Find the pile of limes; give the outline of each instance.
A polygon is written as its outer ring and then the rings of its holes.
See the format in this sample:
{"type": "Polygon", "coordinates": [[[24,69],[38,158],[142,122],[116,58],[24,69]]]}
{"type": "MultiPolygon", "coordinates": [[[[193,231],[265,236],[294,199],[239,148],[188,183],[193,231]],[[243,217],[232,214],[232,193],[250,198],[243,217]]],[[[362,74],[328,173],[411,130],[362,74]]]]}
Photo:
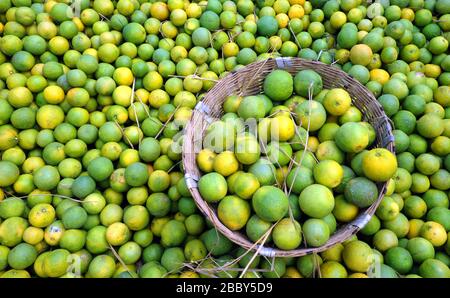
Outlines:
{"type": "MultiPolygon", "coordinates": [[[[346,277],[366,277],[368,267],[377,268],[376,276],[448,277],[450,261],[450,212],[449,208],[450,170],[450,0],[383,0],[374,2],[362,0],[163,0],[1,0],[0,9],[0,277],[159,277],[238,276],[241,269],[246,277],[346,277]],[[183,131],[197,102],[222,77],[255,61],[278,56],[297,57],[320,61],[343,69],[373,92],[394,124],[398,166],[386,196],[375,216],[357,236],[320,254],[296,258],[264,259],[237,247],[216,231],[197,209],[184,180],[181,159],[183,131]]],[[[316,94],[311,116],[305,102],[309,102],[303,79],[296,83],[293,77],[295,96],[269,82],[265,95],[247,98],[230,97],[223,108],[230,113],[226,121],[215,123],[209,132],[234,134],[240,118],[265,117],[258,125],[263,132],[269,123],[278,130],[280,141],[255,154],[205,151],[199,160],[204,172],[230,177],[243,176],[225,186],[234,185],[234,196],[221,202],[225,210],[257,193],[260,199],[284,197],[276,185],[287,174],[285,165],[305,154],[298,174],[310,178],[319,194],[336,183],[328,173],[328,168],[342,168],[344,180],[353,171],[358,177],[351,180],[357,184],[388,179],[391,173],[376,162],[383,154],[367,158],[363,149],[351,160],[332,163],[351,154],[342,148],[356,146],[357,140],[344,136],[340,141],[333,135],[346,126],[365,135],[370,127],[361,128],[358,110],[351,106],[344,115],[323,115],[340,113],[343,106],[333,101],[346,93],[337,90],[337,97],[325,101],[325,91],[316,94]],[[308,137],[308,142],[290,141],[293,132],[308,137]],[[290,148],[289,158],[281,153],[290,148]]],[[[335,195],[333,216],[343,223],[357,209],[346,200],[343,196],[335,195]]],[[[292,207],[304,181],[291,178],[295,188],[287,199],[291,210],[301,211],[303,219],[323,216],[292,207]]],[[[238,135],[243,148],[255,143],[251,134],[238,135]]],[[[286,233],[297,227],[286,219],[278,230],[286,233]]],[[[244,218],[239,217],[232,227],[237,230],[244,218]]],[[[254,215],[248,219],[258,226],[254,215]]]]}
{"type": "MultiPolygon", "coordinates": [[[[203,143],[203,149],[197,156],[198,166],[205,173],[199,181],[198,186],[203,199],[210,203],[217,203],[218,218],[231,230],[243,230],[252,242],[264,243],[272,239],[276,247],[285,250],[291,250],[299,247],[303,241],[306,247],[318,247],[326,243],[339,224],[354,220],[359,213],[359,209],[372,205],[378,198],[379,194],[376,182],[388,182],[397,171],[397,162],[394,154],[384,148],[368,149],[375,141],[376,133],[371,124],[362,121],[362,112],[353,105],[349,93],[342,88],[324,89],[321,76],[313,70],[301,70],[293,76],[285,70],[274,70],[263,80],[264,94],[242,97],[230,95],[223,104],[225,113],[220,120],[212,123],[207,129],[203,143]]],[[[394,180],[389,183],[389,196],[394,190],[394,180]]]]}

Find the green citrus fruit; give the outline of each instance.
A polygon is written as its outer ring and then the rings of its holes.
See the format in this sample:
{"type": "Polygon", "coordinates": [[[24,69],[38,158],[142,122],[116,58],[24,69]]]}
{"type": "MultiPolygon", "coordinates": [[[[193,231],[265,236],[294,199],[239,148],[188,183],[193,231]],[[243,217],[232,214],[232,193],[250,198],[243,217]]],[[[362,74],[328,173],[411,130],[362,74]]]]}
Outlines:
{"type": "Polygon", "coordinates": [[[256,191],[253,196],[252,201],[253,208],[258,216],[262,219],[270,222],[274,222],[280,219],[285,215],[287,211],[289,206],[289,202],[287,197],[284,192],[277,188],[272,186],[263,186],[256,191]]]}
{"type": "Polygon", "coordinates": [[[318,218],[322,218],[326,216],[332,212],[335,203],[333,194],[330,189],[322,185],[318,184],[313,184],[308,186],[300,193],[299,200],[299,204],[302,211],[306,214],[311,217],[318,218]]]}

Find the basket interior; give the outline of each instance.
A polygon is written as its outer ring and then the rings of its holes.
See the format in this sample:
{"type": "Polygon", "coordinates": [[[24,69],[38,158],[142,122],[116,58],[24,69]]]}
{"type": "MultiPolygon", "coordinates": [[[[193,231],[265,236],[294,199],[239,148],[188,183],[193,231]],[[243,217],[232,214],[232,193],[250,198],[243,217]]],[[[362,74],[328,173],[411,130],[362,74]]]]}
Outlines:
{"type": "MultiPolygon", "coordinates": [[[[382,107],[371,93],[364,86],[341,70],[337,68],[318,62],[305,60],[298,58],[276,58],[257,62],[229,75],[220,81],[207,93],[202,101],[197,106],[190,121],[187,126],[185,138],[183,144],[183,162],[188,180],[197,180],[201,177],[201,173],[196,164],[196,154],[202,147],[205,130],[211,122],[220,118],[224,114],[222,106],[228,95],[238,95],[245,96],[259,94],[263,92],[263,81],[268,74],[275,69],[283,69],[294,75],[301,70],[308,69],[315,70],[322,78],[324,89],[343,88],[350,94],[353,103],[363,114],[364,120],[372,124],[376,132],[376,139],[372,147],[384,147],[394,153],[394,139],[392,133],[392,126],[382,107]]],[[[338,243],[346,240],[364,226],[374,213],[386,190],[386,183],[378,183],[379,195],[378,200],[371,206],[362,210],[360,214],[353,222],[339,226],[335,232],[324,246],[316,248],[300,248],[296,250],[286,251],[275,249],[268,249],[266,254],[280,256],[299,256],[310,253],[322,251],[338,243]]],[[[257,247],[239,232],[232,231],[222,224],[218,218],[215,210],[216,206],[206,203],[201,197],[195,182],[187,183],[197,204],[202,211],[224,235],[234,242],[248,249],[256,249],[257,247]]]]}

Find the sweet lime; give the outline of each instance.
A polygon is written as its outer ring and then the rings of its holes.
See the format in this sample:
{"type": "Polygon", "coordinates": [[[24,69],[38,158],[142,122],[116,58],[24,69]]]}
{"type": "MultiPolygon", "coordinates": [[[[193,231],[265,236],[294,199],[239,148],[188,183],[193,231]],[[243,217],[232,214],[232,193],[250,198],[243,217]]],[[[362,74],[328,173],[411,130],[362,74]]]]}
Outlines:
{"type": "MultiPolygon", "coordinates": [[[[314,100],[312,101],[305,101],[297,106],[295,109],[296,114],[299,119],[302,127],[311,131],[317,131],[322,127],[326,120],[326,110],[320,102],[314,100]]],[[[294,80],[294,86],[295,84],[295,78],[294,80]]]]}
{"type": "Polygon", "coordinates": [[[357,177],[353,179],[346,183],[345,190],[345,198],[347,201],[356,205],[359,207],[367,207],[373,204],[378,197],[378,190],[376,184],[366,178],[362,177],[357,177]]]}
{"type": "Polygon", "coordinates": [[[114,169],[111,160],[108,159],[104,157],[97,157],[91,161],[87,169],[90,176],[96,180],[97,181],[102,181],[108,179],[112,173],[114,169]]]}
{"type": "Polygon", "coordinates": [[[131,164],[125,169],[125,179],[128,185],[135,187],[144,185],[148,182],[149,176],[147,165],[144,164],[140,162],[136,162],[131,164]]]}
{"type": "Polygon", "coordinates": [[[400,274],[404,274],[408,273],[411,269],[413,265],[413,260],[411,254],[405,248],[399,247],[394,247],[389,249],[386,253],[385,258],[385,262],[400,274]]]}
{"type": "Polygon", "coordinates": [[[217,173],[208,173],[200,178],[198,185],[200,193],[204,199],[210,202],[214,202],[219,201],[224,198],[227,192],[227,183],[224,177],[217,173]]]}
{"type": "Polygon", "coordinates": [[[19,168],[13,163],[9,161],[0,161],[0,187],[6,187],[12,185],[19,177],[20,171],[19,173],[19,168]]]}
{"type": "Polygon", "coordinates": [[[314,96],[318,94],[322,90],[323,86],[322,78],[319,74],[312,70],[302,70],[295,75],[294,80],[294,89],[297,94],[304,97],[308,97],[308,95],[314,96]]]}
{"type": "Polygon", "coordinates": [[[292,95],[293,89],[293,80],[291,75],[287,71],[281,70],[274,70],[265,78],[263,86],[265,94],[275,101],[280,101],[288,99],[292,95]]]}
{"type": "Polygon", "coordinates": [[[278,23],[276,19],[272,16],[262,16],[257,22],[258,33],[263,36],[269,37],[274,35],[278,30],[278,23]]]}
{"type": "Polygon", "coordinates": [[[246,199],[250,199],[254,193],[260,186],[260,184],[256,176],[250,173],[240,173],[238,177],[237,177],[233,187],[235,194],[241,198],[246,199]]]}
{"type": "Polygon", "coordinates": [[[181,244],[185,239],[186,235],[186,230],[185,226],[182,222],[175,220],[170,220],[170,221],[166,223],[163,227],[161,231],[161,243],[163,246],[170,247],[177,246],[181,244]]]}
{"type": "Polygon", "coordinates": [[[253,196],[252,201],[252,205],[255,212],[260,218],[267,221],[272,222],[276,221],[280,219],[285,215],[287,211],[289,206],[289,202],[287,197],[283,191],[273,186],[263,186],[256,191],[253,196]]]}
{"type": "Polygon", "coordinates": [[[346,90],[340,88],[336,88],[328,91],[325,96],[323,100],[323,104],[328,113],[332,115],[339,116],[344,114],[349,108],[351,104],[351,100],[350,96],[346,90]]]}
{"type": "Polygon", "coordinates": [[[425,278],[449,278],[450,276],[450,270],[446,264],[441,261],[434,259],[427,259],[420,265],[419,270],[420,275],[425,278]]]}
{"type": "Polygon", "coordinates": [[[377,148],[371,150],[366,154],[364,156],[362,162],[362,169],[365,176],[374,181],[383,182],[381,181],[386,181],[393,177],[397,169],[397,162],[394,154],[383,148],[377,148]]]}
{"type": "Polygon", "coordinates": [[[322,185],[318,184],[313,184],[308,186],[300,193],[299,200],[299,204],[302,211],[306,214],[311,217],[318,218],[322,218],[326,216],[332,212],[335,203],[333,194],[330,189],[322,185]]]}
{"type": "Polygon", "coordinates": [[[19,270],[25,269],[33,264],[37,256],[37,252],[35,248],[31,245],[27,243],[21,243],[12,249],[11,249],[8,255],[8,263],[10,267],[14,269],[19,270]]]}
{"type": "Polygon", "coordinates": [[[357,272],[367,272],[373,260],[372,254],[373,254],[372,250],[369,245],[362,241],[356,240],[344,245],[343,255],[343,259],[346,266],[351,270],[357,272]]]}
{"type": "Polygon", "coordinates": [[[335,137],[335,141],[338,147],[342,150],[346,152],[351,152],[356,153],[361,151],[365,149],[369,142],[369,137],[367,129],[359,123],[347,122],[342,125],[337,131],[335,137]]]}
{"type": "Polygon", "coordinates": [[[225,226],[232,230],[239,230],[245,226],[250,216],[250,205],[244,200],[236,196],[227,196],[220,201],[217,211],[219,219],[223,222],[225,226]]]}
{"type": "Polygon", "coordinates": [[[428,259],[432,259],[435,255],[435,251],[432,244],[427,240],[421,237],[416,237],[409,240],[406,248],[409,252],[416,263],[421,263],[426,260],[428,259]]]}
{"type": "Polygon", "coordinates": [[[329,238],[330,234],[330,230],[328,225],[323,219],[312,218],[305,221],[302,228],[305,239],[305,241],[308,246],[317,247],[321,246],[327,242],[329,238]]]}
{"type": "Polygon", "coordinates": [[[325,160],[318,163],[313,169],[314,177],[315,181],[330,188],[333,188],[339,185],[342,181],[344,174],[343,168],[340,164],[333,160],[325,160]]]}
{"type": "Polygon", "coordinates": [[[276,224],[273,230],[272,234],[273,240],[276,246],[281,249],[286,250],[291,250],[297,248],[300,244],[302,240],[302,229],[300,225],[297,221],[288,218],[284,218],[276,224]]]}

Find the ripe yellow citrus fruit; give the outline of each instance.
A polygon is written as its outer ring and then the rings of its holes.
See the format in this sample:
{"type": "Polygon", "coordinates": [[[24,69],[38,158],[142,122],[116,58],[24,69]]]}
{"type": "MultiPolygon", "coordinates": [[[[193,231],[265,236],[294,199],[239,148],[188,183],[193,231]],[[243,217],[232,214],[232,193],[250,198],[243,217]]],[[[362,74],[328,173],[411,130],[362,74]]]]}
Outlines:
{"type": "Polygon", "coordinates": [[[64,90],[60,87],[55,85],[53,85],[45,88],[43,92],[44,98],[48,104],[58,104],[62,102],[64,100],[65,96],[64,90]]]}
{"type": "Polygon", "coordinates": [[[236,172],[239,168],[239,163],[234,153],[230,151],[225,151],[221,153],[220,153],[214,158],[213,167],[216,172],[226,177],[236,172]]]}
{"type": "Polygon", "coordinates": [[[298,18],[302,18],[303,17],[305,13],[304,9],[301,5],[295,4],[289,8],[288,15],[290,19],[298,18]]]}
{"type": "Polygon", "coordinates": [[[42,241],[44,238],[44,230],[41,230],[43,229],[31,226],[26,229],[25,230],[23,234],[23,240],[28,243],[32,245],[35,245],[42,241]]]}
{"type": "Polygon", "coordinates": [[[111,245],[116,246],[121,245],[125,243],[130,239],[131,235],[129,228],[123,223],[119,222],[115,222],[109,226],[108,227],[106,231],[106,239],[111,245]]]}
{"type": "Polygon", "coordinates": [[[393,176],[397,170],[397,161],[395,155],[386,149],[382,148],[375,148],[366,153],[363,157],[362,164],[362,169],[365,176],[374,181],[383,182],[388,180],[393,177],[393,176]]]}
{"type": "Polygon", "coordinates": [[[333,188],[339,185],[342,181],[344,174],[343,168],[340,164],[333,160],[325,160],[320,162],[314,166],[313,171],[315,181],[330,188],[333,188]]]}
{"type": "Polygon", "coordinates": [[[277,116],[272,119],[271,124],[271,134],[272,140],[276,139],[280,141],[287,141],[291,139],[295,134],[295,124],[293,120],[288,116],[277,116]]]}
{"type": "Polygon", "coordinates": [[[119,85],[122,85],[131,86],[133,82],[134,77],[132,72],[129,68],[125,67],[119,67],[114,71],[113,76],[114,81],[119,85]]]}
{"type": "Polygon", "coordinates": [[[389,81],[390,76],[388,72],[382,69],[372,69],[369,73],[370,75],[370,79],[371,81],[375,81],[383,85],[389,81]]]}
{"type": "Polygon", "coordinates": [[[156,2],[151,5],[150,12],[151,16],[161,21],[166,20],[169,16],[169,10],[166,3],[162,2],[156,2]]]}
{"type": "Polygon", "coordinates": [[[428,221],[423,224],[420,230],[420,236],[428,240],[433,246],[437,247],[441,246],[446,243],[447,239],[447,234],[445,228],[440,224],[436,222],[430,221],[428,221]]]}
{"type": "Polygon", "coordinates": [[[212,171],[213,171],[213,167],[215,156],[216,158],[216,153],[209,149],[205,148],[200,151],[197,156],[196,161],[198,166],[203,172],[208,173],[212,171]]]}
{"type": "Polygon", "coordinates": [[[35,227],[39,228],[43,228],[48,226],[54,221],[55,217],[55,210],[52,205],[48,204],[39,204],[35,206],[34,206],[31,210],[28,217],[29,218],[29,222],[35,227]]]}
{"type": "Polygon", "coordinates": [[[413,239],[411,238],[419,237],[421,229],[424,223],[424,221],[419,219],[413,219],[409,220],[409,230],[407,236],[408,239],[413,239]]]}
{"type": "Polygon", "coordinates": [[[64,113],[62,109],[58,106],[54,105],[43,105],[38,111],[36,115],[36,120],[39,126],[44,129],[53,129],[64,121],[64,113]]]}
{"type": "MultiPolygon", "coordinates": [[[[278,13],[275,18],[278,24],[279,28],[286,28],[289,22],[289,18],[290,19],[288,15],[284,13],[278,13]]],[[[294,14],[298,12],[292,12],[294,14]]]]}
{"type": "Polygon", "coordinates": [[[362,44],[358,44],[354,46],[353,46],[350,51],[350,59],[353,64],[356,64],[364,66],[368,65],[371,61],[373,54],[372,50],[368,45],[362,44]]]}
{"type": "Polygon", "coordinates": [[[351,98],[347,91],[341,88],[336,88],[328,91],[325,96],[323,100],[323,104],[328,113],[332,115],[338,116],[342,115],[350,108],[351,104],[351,98]]]}
{"type": "Polygon", "coordinates": [[[408,8],[406,7],[401,10],[401,17],[402,19],[406,19],[413,22],[415,14],[414,12],[415,11],[410,8],[408,8]]]}
{"type": "Polygon", "coordinates": [[[343,195],[340,195],[335,198],[335,205],[333,210],[333,214],[338,221],[345,222],[349,222],[356,218],[359,212],[359,207],[347,201],[343,195]]]}
{"type": "Polygon", "coordinates": [[[330,19],[331,25],[335,28],[340,28],[346,23],[347,19],[347,17],[345,13],[340,11],[337,11],[332,14],[330,19]]]}

